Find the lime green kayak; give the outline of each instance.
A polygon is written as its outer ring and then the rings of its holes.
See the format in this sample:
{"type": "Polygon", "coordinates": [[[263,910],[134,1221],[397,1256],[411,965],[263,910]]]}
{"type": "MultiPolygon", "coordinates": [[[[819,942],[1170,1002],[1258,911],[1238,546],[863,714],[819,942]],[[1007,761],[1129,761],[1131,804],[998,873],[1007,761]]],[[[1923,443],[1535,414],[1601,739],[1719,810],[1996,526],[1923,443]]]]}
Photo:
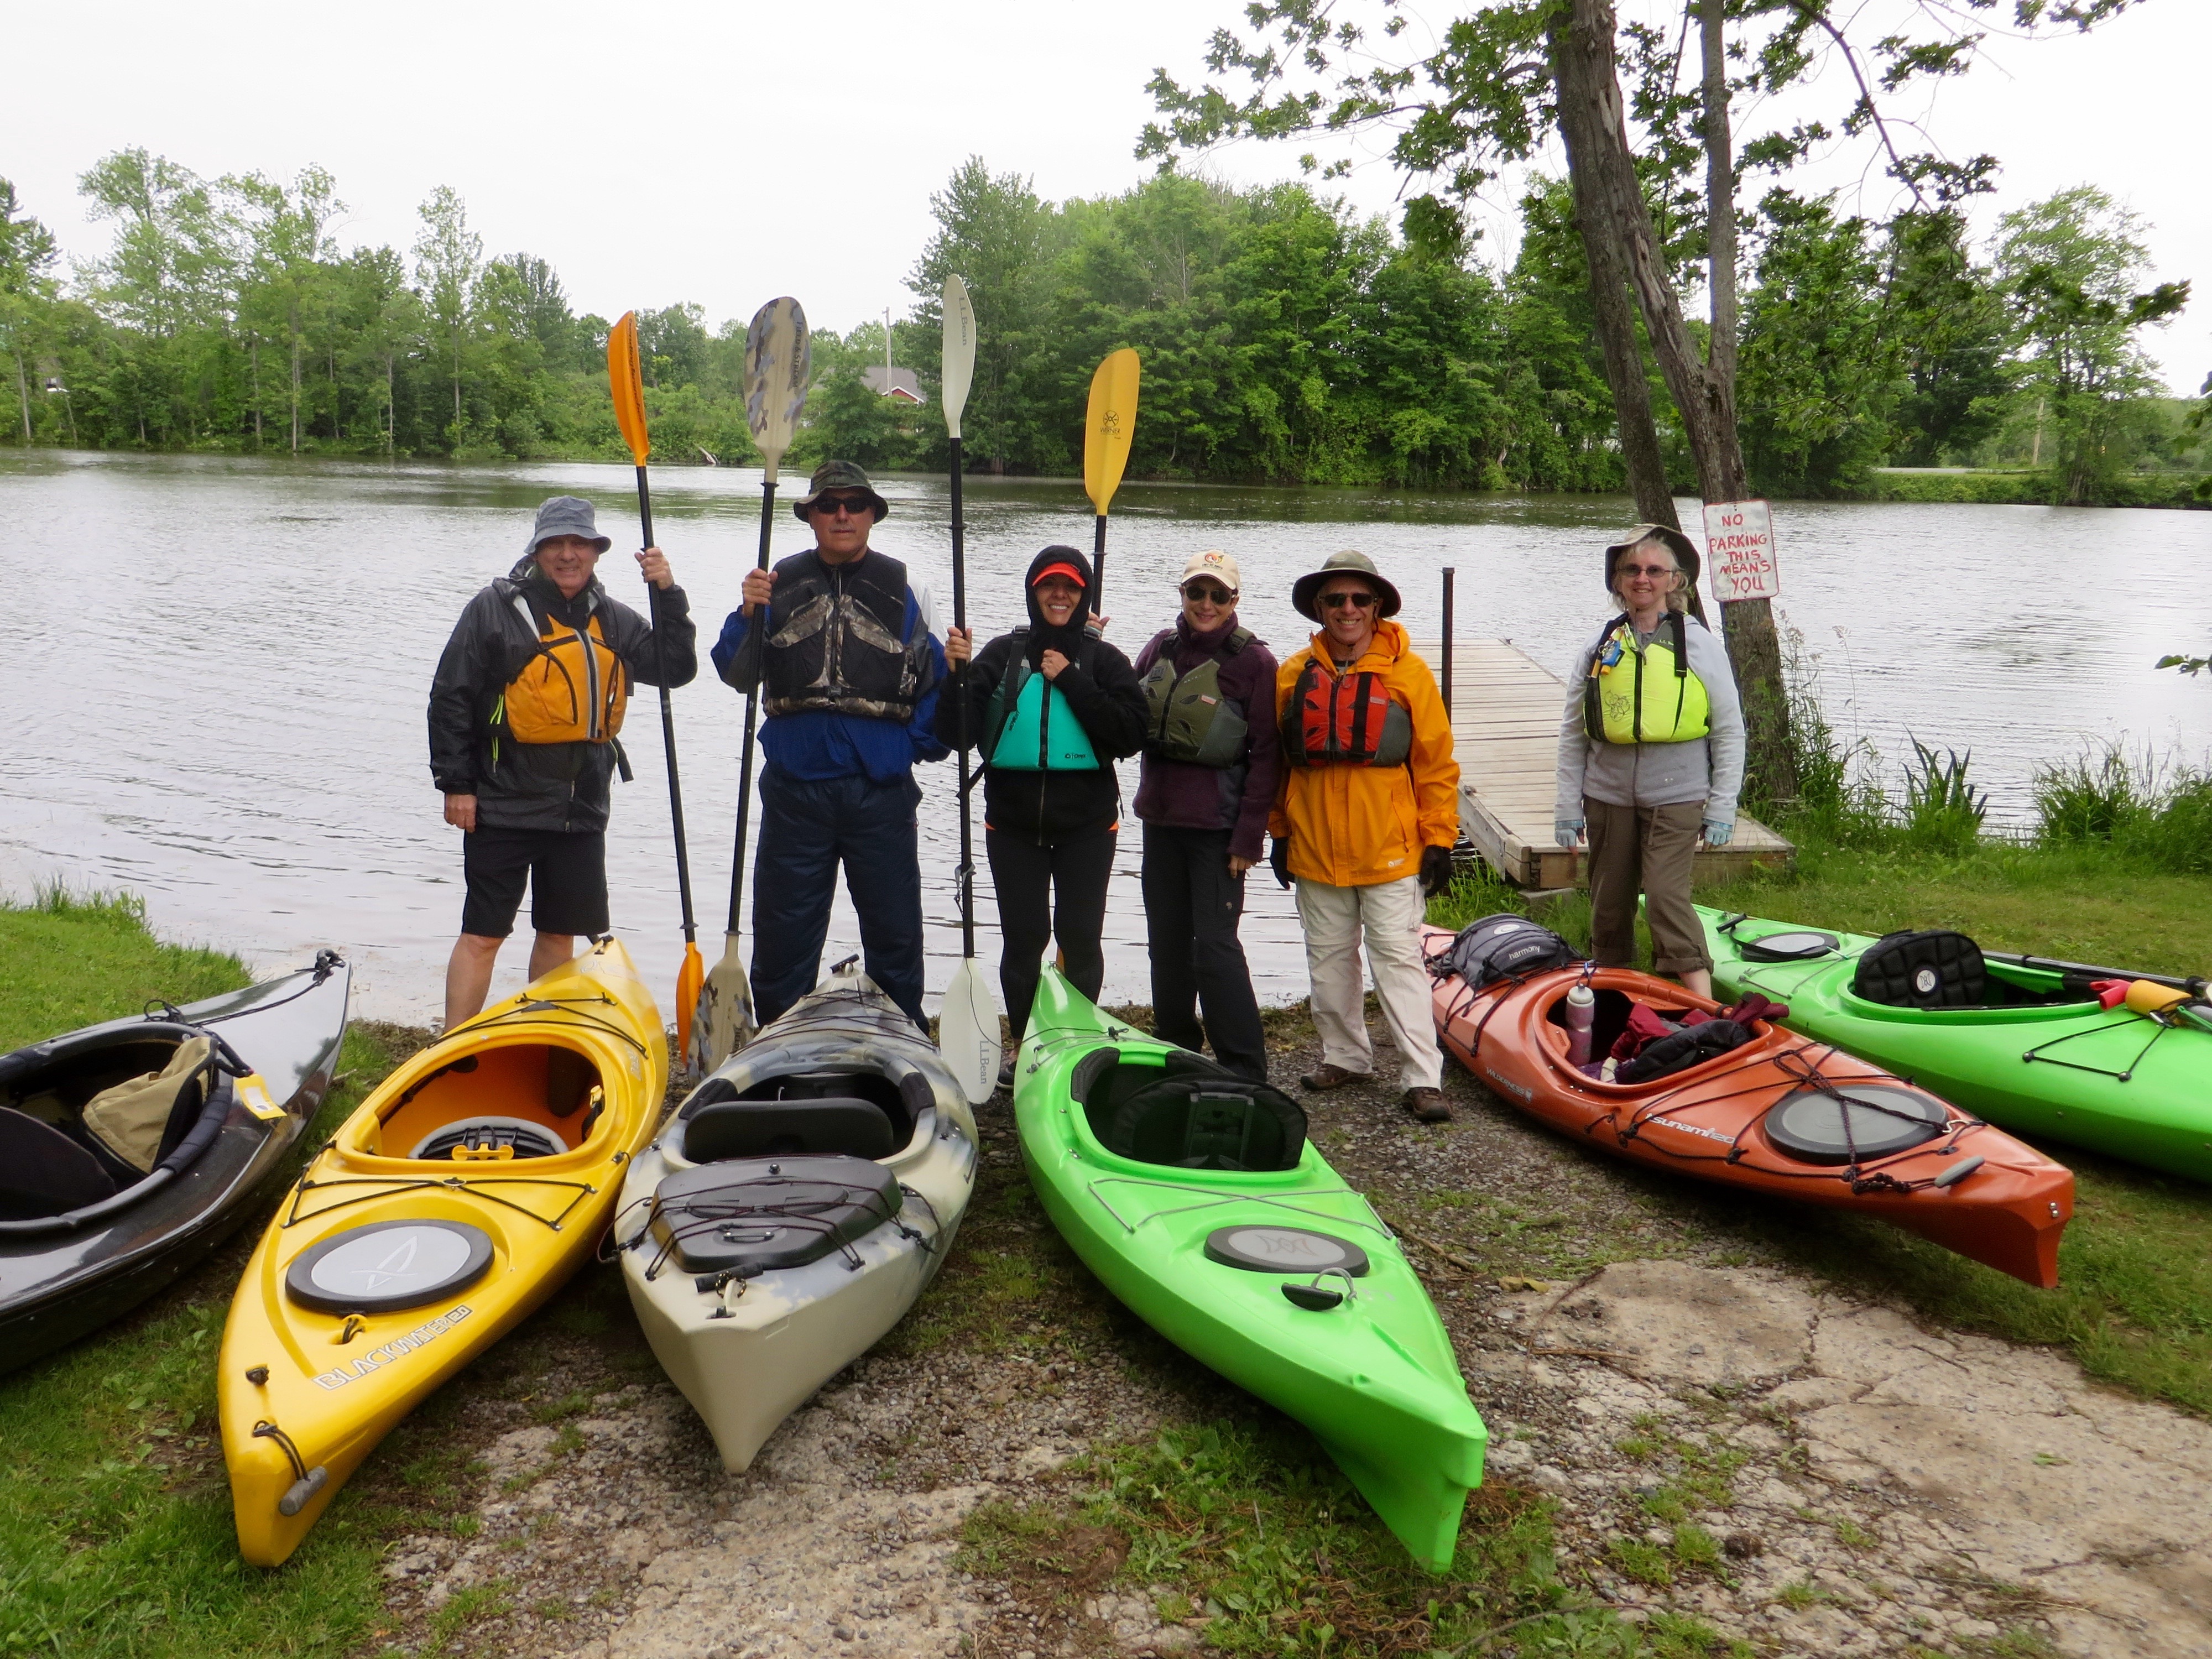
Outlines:
{"type": "Polygon", "coordinates": [[[1929,944],[1922,948],[1698,907],[1714,964],[1715,992],[1725,1001],[1753,990],[1790,1006],[1787,1026],[1883,1066],[2007,1129],[2072,1144],[2164,1171],[2212,1182],[2212,1015],[2203,981],[2161,980],[2123,970],[1983,952],[1957,934],[1913,936],[1929,944]],[[2151,981],[2183,994],[2176,1007],[2154,1012],[2103,1006],[2088,987],[2092,980],[2151,981]]]}
{"type": "Polygon", "coordinates": [[[1018,1060],[1014,1105],[1026,1167],[1048,1215],[1081,1259],[1134,1312],[1194,1358],[1306,1425],[1417,1561],[1439,1572],[1451,1563],[1467,1491],[1480,1483],[1486,1437],[1436,1310],[1388,1229],[1305,1139],[1304,1114],[1287,1097],[1110,1020],[1048,965],[1018,1060]]]}

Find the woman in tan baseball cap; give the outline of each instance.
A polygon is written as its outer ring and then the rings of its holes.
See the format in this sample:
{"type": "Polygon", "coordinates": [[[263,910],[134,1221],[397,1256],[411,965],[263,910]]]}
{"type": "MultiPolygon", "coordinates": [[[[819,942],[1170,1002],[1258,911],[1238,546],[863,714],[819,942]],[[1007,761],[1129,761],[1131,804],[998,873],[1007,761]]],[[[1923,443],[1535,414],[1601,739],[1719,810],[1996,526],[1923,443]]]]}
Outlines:
{"type": "Polygon", "coordinates": [[[1208,549],[1189,557],[1178,585],[1182,614],[1143,647],[1134,665],[1148,708],[1141,775],[1133,809],[1144,825],[1142,883],[1150,951],[1155,1036],[1195,1052],[1208,1040],[1223,1066],[1263,1082],[1267,1075],[1262,1028],[1239,933],[1246,873],[1260,859],[1280,768],[1273,690],[1277,665],[1273,653],[1237,617],[1241,575],[1234,556],[1208,549]]]}

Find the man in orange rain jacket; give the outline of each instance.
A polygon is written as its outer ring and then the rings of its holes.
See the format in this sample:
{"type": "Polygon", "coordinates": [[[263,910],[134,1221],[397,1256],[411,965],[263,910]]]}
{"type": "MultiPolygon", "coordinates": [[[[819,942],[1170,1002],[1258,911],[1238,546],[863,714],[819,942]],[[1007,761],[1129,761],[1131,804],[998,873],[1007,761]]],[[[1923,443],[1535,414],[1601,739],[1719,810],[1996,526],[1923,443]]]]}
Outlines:
{"type": "Polygon", "coordinates": [[[1273,869],[1285,887],[1294,879],[1308,958],[1313,1016],[1322,1039],[1322,1063],[1302,1079],[1307,1088],[1324,1091],[1366,1078],[1373,1070],[1358,957],[1363,933],[1376,992],[1401,1058],[1404,1105],[1421,1122],[1449,1121],[1452,1113],[1440,1090],[1442,1057],[1432,1019],[1430,982],[1419,944],[1426,897],[1448,884],[1458,830],[1457,772],[1447,712],[1431,672],[1392,617],[1401,607],[1400,595],[1363,553],[1344,552],[1296,582],[1291,595],[1295,607],[1322,625],[1308,645],[1281,663],[1277,677],[1278,720],[1286,764],[1271,822],[1273,869]]]}

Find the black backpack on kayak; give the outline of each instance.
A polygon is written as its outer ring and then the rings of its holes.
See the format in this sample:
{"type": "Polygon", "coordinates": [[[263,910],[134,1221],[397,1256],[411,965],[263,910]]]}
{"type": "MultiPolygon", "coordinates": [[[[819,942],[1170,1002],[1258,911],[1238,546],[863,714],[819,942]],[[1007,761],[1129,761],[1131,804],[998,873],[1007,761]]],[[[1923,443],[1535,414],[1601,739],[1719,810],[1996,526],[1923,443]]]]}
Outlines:
{"type": "Polygon", "coordinates": [[[1430,959],[1431,976],[1457,975],[1476,990],[1504,979],[1519,980],[1573,964],[1580,959],[1562,936],[1522,915],[1503,912],[1479,919],[1461,930],[1449,950],[1430,959]]]}

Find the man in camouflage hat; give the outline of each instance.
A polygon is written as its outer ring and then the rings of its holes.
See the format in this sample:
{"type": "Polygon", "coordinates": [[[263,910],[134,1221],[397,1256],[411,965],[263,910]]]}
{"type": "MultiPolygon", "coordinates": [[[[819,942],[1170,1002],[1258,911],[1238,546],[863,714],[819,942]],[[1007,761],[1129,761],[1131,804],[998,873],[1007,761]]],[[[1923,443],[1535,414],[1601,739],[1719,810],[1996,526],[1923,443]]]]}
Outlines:
{"type": "Polygon", "coordinates": [[[754,943],[750,978],[758,1020],[765,1026],[817,984],[839,864],[859,921],[867,975],[924,1028],[922,923],[915,811],[921,793],[911,774],[915,761],[940,761],[950,752],[933,735],[935,703],[946,672],[941,643],[933,632],[927,593],[911,586],[904,563],[870,547],[872,529],[890,510],[860,466],[832,459],[818,467],[793,510],[814,532],[814,547],[744,577],[742,609],[731,614],[711,654],[720,678],[741,693],[760,688],[763,702],[760,830],[752,880],[754,943]]]}

